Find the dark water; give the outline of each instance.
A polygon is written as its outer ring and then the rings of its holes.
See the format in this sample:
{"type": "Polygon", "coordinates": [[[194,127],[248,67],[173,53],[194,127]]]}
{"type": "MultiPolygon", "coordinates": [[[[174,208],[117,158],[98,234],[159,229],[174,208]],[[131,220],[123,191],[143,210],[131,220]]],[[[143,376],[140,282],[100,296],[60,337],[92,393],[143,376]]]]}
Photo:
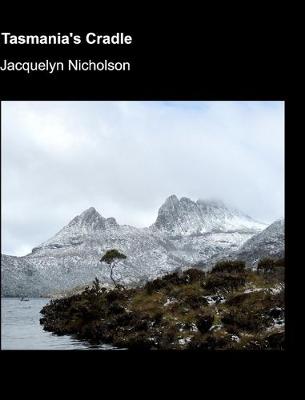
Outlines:
{"type": "Polygon", "coordinates": [[[108,350],[114,349],[110,346],[106,345],[95,346],[91,345],[87,342],[79,341],[69,336],[57,336],[49,332],[44,332],[39,322],[41,316],[40,311],[45,304],[49,302],[50,299],[35,298],[28,301],[22,301],[16,298],[1,298],[1,349],[6,350],[72,350],[76,349],[81,350],[108,350]]]}

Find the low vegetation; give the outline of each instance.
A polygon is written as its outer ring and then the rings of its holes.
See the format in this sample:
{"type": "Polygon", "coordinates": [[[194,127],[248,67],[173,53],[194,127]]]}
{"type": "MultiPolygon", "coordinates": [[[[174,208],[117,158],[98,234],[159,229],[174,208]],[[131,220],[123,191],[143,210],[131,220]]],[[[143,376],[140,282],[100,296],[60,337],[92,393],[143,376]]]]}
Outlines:
{"type": "Polygon", "coordinates": [[[150,350],[156,349],[167,350],[264,350],[275,349],[280,350],[284,348],[284,260],[269,260],[260,261],[257,271],[246,269],[244,263],[231,261],[218,263],[211,271],[207,272],[194,268],[181,272],[176,272],[146,283],[144,287],[129,289],[119,286],[111,290],[101,287],[97,278],[91,288],[87,288],[81,293],[65,298],[53,300],[43,308],[41,322],[45,330],[60,334],[68,334],[97,343],[109,343],[120,348],[150,350]]]}

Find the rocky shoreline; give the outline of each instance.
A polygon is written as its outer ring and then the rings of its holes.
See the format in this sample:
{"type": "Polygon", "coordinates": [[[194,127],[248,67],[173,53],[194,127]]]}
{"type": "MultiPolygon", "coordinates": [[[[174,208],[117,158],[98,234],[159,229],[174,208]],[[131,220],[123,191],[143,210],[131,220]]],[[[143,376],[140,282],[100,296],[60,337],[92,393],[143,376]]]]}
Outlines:
{"type": "Polygon", "coordinates": [[[40,322],[45,330],[61,335],[74,335],[79,339],[89,340],[95,343],[107,343],[119,348],[143,350],[284,350],[285,333],[284,324],[284,260],[265,260],[259,263],[257,271],[247,270],[243,262],[235,261],[219,262],[211,271],[207,272],[192,268],[180,273],[176,272],[148,282],[142,287],[126,289],[120,286],[114,289],[102,288],[96,279],[93,286],[71,296],[59,299],[54,299],[41,310],[42,317],[40,322]]]}

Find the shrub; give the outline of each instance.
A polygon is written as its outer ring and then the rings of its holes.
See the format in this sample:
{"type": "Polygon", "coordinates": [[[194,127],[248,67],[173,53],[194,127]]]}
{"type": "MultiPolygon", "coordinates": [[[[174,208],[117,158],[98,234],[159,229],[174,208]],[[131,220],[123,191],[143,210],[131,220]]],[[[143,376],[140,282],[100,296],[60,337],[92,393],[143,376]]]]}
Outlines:
{"type": "Polygon", "coordinates": [[[107,330],[106,326],[104,324],[97,321],[92,321],[87,324],[80,327],[80,336],[83,337],[90,339],[98,340],[106,334],[107,330]]]}
{"type": "Polygon", "coordinates": [[[163,289],[169,289],[173,286],[177,286],[185,284],[190,284],[199,281],[205,277],[205,272],[199,270],[195,268],[191,268],[181,273],[173,272],[162,277],[146,283],[145,288],[149,294],[156,291],[163,289]]]}
{"type": "Polygon", "coordinates": [[[284,309],[285,305],[284,292],[282,291],[278,293],[274,294],[271,293],[267,290],[258,291],[247,293],[243,293],[235,295],[227,299],[226,305],[233,308],[238,308],[241,312],[248,313],[260,313],[266,316],[276,315],[278,309],[284,309]]]}
{"type": "Polygon", "coordinates": [[[245,277],[237,274],[221,273],[217,273],[219,274],[210,274],[207,279],[205,283],[203,284],[203,288],[208,290],[210,291],[227,290],[225,291],[237,289],[239,287],[245,285],[246,281],[245,277]]]}
{"type": "Polygon", "coordinates": [[[156,279],[152,281],[149,281],[145,284],[144,289],[146,290],[147,294],[151,295],[152,293],[164,288],[168,286],[168,283],[165,281],[159,278],[156,279]]]}
{"type": "Polygon", "coordinates": [[[149,327],[149,320],[148,320],[144,318],[142,319],[135,319],[133,326],[134,330],[137,331],[147,331],[149,327]]]}
{"type": "Polygon", "coordinates": [[[146,332],[139,332],[139,333],[132,334],[128,341],[128,346],[129,350],[149,350],[153,347],[153,343],[151,339],[146,332]]]}
{"type": "Polygon", "coordinates": [[[284,290],[283,290],[278,293],[274,295],[271,295],[272,301],[272,306],[276,307],[285,308],[285,294],[284,290]]]}
{"type": "Polygon", "coordinates": [[[118,300],[124,300],[128,294],[123,291],[115,289],[114,289],[110,291],[105,296],[108,302],[111,303],[118,300]]]}
{"type": "Polygon", "coordinates": [[[182,276],[182,281],[183,279],[184,283],[193,283],[199,281],[200,281],[205,278],[205,272],[195,268],[192,268],[185,271],[184,272],[182,276]]]}
{"type": "Polygon", "coordinates": [[[156,325],[160,324],[163,318],[163,316],[162,312],[156,312],[152,317],[153,320],[155,325],[156,325]]]}
{"type": "Polygon", "coordinates": [[[96,276],[95,279],[93,282],[92,293],[96,294],[97,296],[98,294],[99,293],[101,288],[100,286],[100,282],[98,278],[96,276]]]}
{"type": "Polygon", "coordinates": [[[222,317],[221,320],[224,324],[229,326],[232,329],[237,331],[241,329],[253,331],[257,331],[262,328],[265,324],[264,316],[259,312],[253,312],[247,309],[242,309],[235,307],[230,309],[226,311],[222,317]]]}
{"type": "Polygon", "coordinates": [[[190,294],[183,297],[183,301],[185,304],[186,305],[191,307],[192,308],[198,308],[202,306],[207,306],[208,304],[208,303],[207,299],[203,297],[198,294],[190,294]]]}
{"type": "Polygon", "coordinates": [[[189,345],[189,350],[204,350],[202,351],[209,350],[219,350],[229,348],[232,346],[231,336],[225,332],[221,331],[217,331],[206,335],[197,334],[199,335],[194,335],[189,345]]]}
{"type": "Polygon", "coordinates": [[[242,345],[239,347],[245,350],[257,351],[266,350],[268,347],[268,342],[258,333],[256,334],[251,336],[247,338],[243,338],[242,345]]]}
{"type": "Polygon", "coordinates": [[[262,274],[265,278],[265,280],[268,276],[268,280],[273,280],[284,281],[285,273],[285,260],[283,259],[276,259],[267,258],[260,260],[258,264],[257,269],[258,274],[262,274]]]}
{"type": "Polygon", "coordinates": [[[221,261],[217,263],[216,263],[211,272],[212,273],[219,273],[228,272],[228,273],[232,272],[239,273],[244,272],[245,268],[245,263],[242,261],[221,261]]]}
{"type": "Polygon", "coordinates": [[[194,284],[185,284],[178,286],[173,286],[171,290],[168,294],[170,298],[176,299],[176,303],[171,306],[171,310],[174,310],[173,306],[177,306],[178,308],[185,307],[197,308],[199,307],[208,305],[208,302],[205,297],[202,296],[203,292],[198,285],[194,284]]]}
{"type": "Polygon", "coordinates": [[[285,333],[283,332],[276,332],[274,333],[269,335],[266,339],[271,349],[284,350],[285,348],[285,333]]]}
{"type": "Polygon", "coordinates": [[[283,314],[277,309],[284,309],[284,295],[283,291],[273,294],[266,290],[257,291],[248,293],[238,294],[228,299],[225,305],[230,308],[224,312],[222,319],[222,322],[236,329],[241,328],[241,329],[257,331],[268,326],[272,323],[274,317],[283,314]]]}
{"type": "Polygon", "coordinates": [[[168,274],[164,276],[161,278],[162,282],[166,283],[170,283],[176,285],[178,285],[184,282],[183,277],[183,276],[176,272],[173,273],[169,274],[168,274]]]}
{"type": "MultiPolygon", "coordinates": [[[[104,316],[104,312],[103,308],[98,306],[99,305],[92,305],[87,303],[83,303],[78,306],[75,310],[74,315],[88,322],[88,321],[92,321],[100,318],[104,316]]],[[[70,313],[72,312],[69,309],[70,313]]]]}
{"type": "Polygon", "coordinates": [[[134,317],[133,313],[124,312],[124,313],[119,314],[116,319],[116,322],[118,326],[125,326],[132,325],[133,323],[134,317]]]}
{"type": "Polygon", "coordinates": [[[109,309],[109,313],[110,315],[113,314],[115,315],[125,313],[125,309],[117,302],[114,302],[110,304],[109,309]]]}
{"type": "Polygon", "coordinates": [[[268,315],[272,318],[278,319],[279,318],[283,318],[285,313],[284,314],[284,309],[279,307],[275,307],[273,308],[268,311],[268,315]]]}
{"type": "Polygon", "coordinates": [[[164,326],[161,338],[161,344],[162,348],[167,348],[165,349],[172,348],[172,344],[175,340],[176,339],[178,334],[179,334],[177,327],[178,326],[164,326]]]}
{"type": "Polygon", "coordinates": [[[276,266],[276,262],[274,259],[270,258],[263,258],[265,259],[261,259],[258,264],[257,269],[258,272],[266,273],[270,273],[275,272],[276,266]]]}
{"type": "Polygon", "coordinates": [[[201,314],[203,315],[199,315],[196,321],[196,325],[198,329],[201,333],[206,333],[210,329],[212,325],[214,320],[214,316],[211,314],[201,314]]]}
{"type": "Polygon", "coordinates": [[[249,298],[249,294],[247,293],[241,293],[229,298],[226,303],[229,306],[238,306],[242,304],[249,298]]]}
{"type": "Polygon", "coordinates": [[[275,261],[275,266],[278,267],[285,267],[285,258],[280,258],[276,260],[275,261]]]}

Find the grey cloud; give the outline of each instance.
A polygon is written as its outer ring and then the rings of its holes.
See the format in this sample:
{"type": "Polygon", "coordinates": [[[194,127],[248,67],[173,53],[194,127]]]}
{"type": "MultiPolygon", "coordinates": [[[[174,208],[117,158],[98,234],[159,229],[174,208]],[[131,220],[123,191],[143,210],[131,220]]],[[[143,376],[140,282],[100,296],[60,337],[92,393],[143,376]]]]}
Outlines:
{"type": "Polygon", "coordinates": [[[270,222],[283,216],[284,198],[284,104],[279,102],[46,102],[2,102],[2,192],[3,242],[2,251],[7,254],[21,255],[56,233],[60,228],[85,209],[93,206],[105,217],[114,216],[118,222],[139,226],[147,226],[155,221],[158,208],[171,193],[192,198],[219,198],[261,221],[270,222]]]}

